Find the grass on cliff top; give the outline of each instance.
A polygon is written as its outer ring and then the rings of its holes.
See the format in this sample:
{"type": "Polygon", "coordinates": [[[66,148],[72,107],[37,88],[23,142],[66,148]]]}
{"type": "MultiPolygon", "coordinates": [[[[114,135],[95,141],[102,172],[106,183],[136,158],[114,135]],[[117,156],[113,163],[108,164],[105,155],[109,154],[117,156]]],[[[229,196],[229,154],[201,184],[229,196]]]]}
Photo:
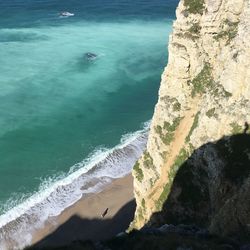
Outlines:
{"type": "Polygon", "coordinates": [[[198,14],[202,15],[205,7],[204,4],[204,0],[184,0],[184,5],[187,9],[188,12],[194,14],[198,14]]]}

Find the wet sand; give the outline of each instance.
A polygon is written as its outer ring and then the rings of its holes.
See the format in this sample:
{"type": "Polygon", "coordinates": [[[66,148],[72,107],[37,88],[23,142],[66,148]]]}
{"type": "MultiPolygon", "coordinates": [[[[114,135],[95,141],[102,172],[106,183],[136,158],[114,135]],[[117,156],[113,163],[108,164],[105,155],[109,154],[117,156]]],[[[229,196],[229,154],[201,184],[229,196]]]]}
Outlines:
{"type": "Polygon", "coordinates": [[[33,235],[32,243],[38,246],[57,246],[64,245],[75,240],[101,240],[110,238],[127,229],[131,221],[132,221],[135,209],[135,205],[133,191],[133,179],[131,174],[120,179],[116,179],[105,187],[103,191],[86,196],[70,207],[57,217],[51,218],[46,222],[44,228],[40,229],[36,232],[33,235]],[[108,207],[107,213],[103,219],[102,215],[108,207]]]}

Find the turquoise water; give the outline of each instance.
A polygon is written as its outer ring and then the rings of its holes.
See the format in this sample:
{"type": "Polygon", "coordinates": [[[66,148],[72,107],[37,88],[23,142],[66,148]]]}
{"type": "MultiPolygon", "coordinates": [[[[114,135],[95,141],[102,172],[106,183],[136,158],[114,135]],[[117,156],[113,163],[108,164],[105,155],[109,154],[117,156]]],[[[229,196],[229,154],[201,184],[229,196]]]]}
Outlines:
{"type": "Polygon", "coordinates": [[[82,161],[101,148],[114,148],[120,141],[123,135],[141,129],[143,123],[151,119],[156,101],[162,71],[167,61],[167,42],[174,16],[177,1],[147,1],[117,0],[111,1],[89,0],[83,1],[49,0],[20,0],[6,1],[0,0],[0,214],[4,213],[41,188],[41,186],[60,176],[66,177],[74,164],[82,161]],[[61,19],[57,13],[65,10],[74,12],[75,16],[61,19]],[[84,55],[88,52],[97,54],[96,60],[87,60],[84,55]]]}

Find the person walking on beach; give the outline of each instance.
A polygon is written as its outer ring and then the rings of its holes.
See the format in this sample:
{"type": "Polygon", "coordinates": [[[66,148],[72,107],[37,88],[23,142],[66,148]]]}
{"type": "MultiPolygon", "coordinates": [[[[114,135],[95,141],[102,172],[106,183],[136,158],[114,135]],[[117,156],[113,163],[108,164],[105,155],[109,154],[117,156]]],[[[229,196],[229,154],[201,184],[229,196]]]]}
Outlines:
{"type": "Polygon", "coordinates": [[[101,216],[102,216],[103,219],[107,214],[108,212],[108,207],[102,214],[101,216]]]}

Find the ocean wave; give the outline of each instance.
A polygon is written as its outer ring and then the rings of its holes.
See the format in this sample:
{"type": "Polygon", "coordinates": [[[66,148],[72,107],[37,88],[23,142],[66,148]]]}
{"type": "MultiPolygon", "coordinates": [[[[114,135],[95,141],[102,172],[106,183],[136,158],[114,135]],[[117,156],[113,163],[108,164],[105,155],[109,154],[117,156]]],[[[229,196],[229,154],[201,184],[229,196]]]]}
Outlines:
{"type": "Polygon", "coordinates": [[[20,249],[30,244],[32,237],[32,233],[43,226],[45,221],[50,217],[58,216],[63,210],[76,202],[83,196],[87,194],[101,191],[103,187],[113,179],[122,177],[129,173],[136,161],[145,149],[148,135],[148,131],[150,122],[144,124],[143,129],[136,132],[127,134],[122,137],[119,145],[111,149],[102,148],[94,151],[93,154],[83,161],[72,166],[67,176],[62,175],[55,178],[49,178],[43,181],[40,186],[39,191],[34,194],[16,206],[12,208],[4,214],[0,216],[0,250],[9,249],[11,244],[11,249],[20,249]]]}

